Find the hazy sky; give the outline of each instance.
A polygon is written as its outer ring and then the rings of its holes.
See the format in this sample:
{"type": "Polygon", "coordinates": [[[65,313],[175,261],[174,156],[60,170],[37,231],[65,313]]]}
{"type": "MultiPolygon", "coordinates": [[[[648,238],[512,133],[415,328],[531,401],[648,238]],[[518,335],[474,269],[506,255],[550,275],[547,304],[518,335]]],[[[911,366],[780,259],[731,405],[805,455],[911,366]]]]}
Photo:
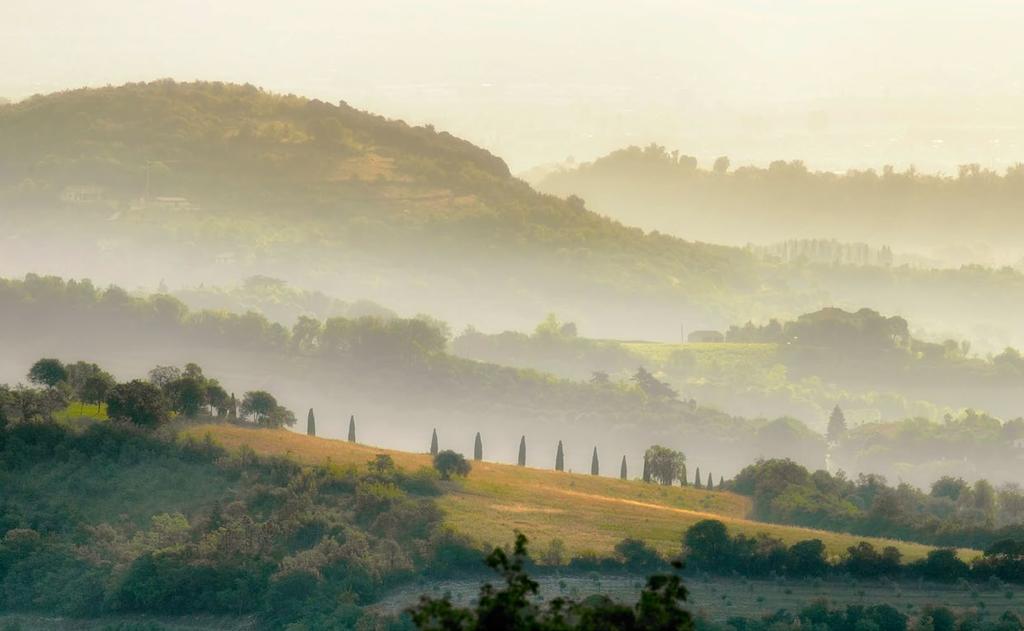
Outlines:
{"type": "Polygon", "coordinates": [[[246,81],[277,90],[336,100],[413,122],[431,122],[497,152],[517,171],[570,156],[583,161],[622,145],[657,141],[705,160],[727,153],[737,163],[799,157],[818,168],[914,163],[923,169],[953,171],[956,164],[974,161],[1001,167],[1024,159],[1024,3],[1017,1],[726,1],[553,1],[423,0],[344,1],[1,0],[0,5],[0,95],[14,98],[71,87],[168,77],[246,81]]]}

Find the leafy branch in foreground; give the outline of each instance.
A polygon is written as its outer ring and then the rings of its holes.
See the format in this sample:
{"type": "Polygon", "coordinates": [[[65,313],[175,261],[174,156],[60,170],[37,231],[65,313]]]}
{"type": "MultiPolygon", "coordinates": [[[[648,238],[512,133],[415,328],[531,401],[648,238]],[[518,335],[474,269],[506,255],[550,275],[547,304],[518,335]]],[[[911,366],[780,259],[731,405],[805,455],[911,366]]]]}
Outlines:
{"type": "Polygon", "coordinates": [[[539,596],[539,585],[523,568],[529,561],[526,536],[517,531],[513,553],[510,557],[502,548],[497,548],[486,557],[485,563],[506,580],[503,589],[487,583],[482,586],[475,608],[456,607],[447,596],[438,599],[422,596],[419,605],[408,610],[417,628],[436,631],[470,631],[487,629],[553,631],[613,629],[627,630],[693,630],[693,622],[689,613],[681,607],[688,595],[678,574],[683,564],[673,561],[674,573],[651,575],[636,604],[632,606],[615,602],[604,594],[579,601],[558,597],[543,604],[539,596]]]}

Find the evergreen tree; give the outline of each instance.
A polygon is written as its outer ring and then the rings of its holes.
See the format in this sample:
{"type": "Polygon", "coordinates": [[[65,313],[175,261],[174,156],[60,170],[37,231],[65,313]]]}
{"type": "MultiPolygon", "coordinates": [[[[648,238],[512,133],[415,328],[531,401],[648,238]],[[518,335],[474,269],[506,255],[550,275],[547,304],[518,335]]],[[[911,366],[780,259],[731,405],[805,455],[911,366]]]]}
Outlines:
{"type": "Polygon", "coordinates": [[[688,486],[688,482],[686,466],[685,463],[681,465],[680,477],[681,485],[682,487],[688,486]]]}
{"type": "Polygon", "coordinates": [[[840,407],[836,405],[831,412],[827,429],[827,438],[829,442],[837,442],[844,437],[848,429],[844,414],[840,407]]]}
{"type": "Polygon", "coordinates": [[[348,441],[354,443],[356,442],[356,430],[355,426],[354,415],[350,415],[350,421],[348,433],[348,441]]]}
{"type": "Polygon", "coordinates": [[[713,478],[711,473],[709,472],[708,474],[706,488],[711,491],[714,487],[713,486],[713,478]]]}
{"type": "Polygon", "coordinates": [[[699,467],[697,467],[695,475],[694,486],[697,488],[702,488],[702,481],[699,467]]]}
{"type": "Polygon", "coordinates": [[[620,470],[620,479],[624,480],[628,480],[627,468],[627,464],[625,454],[622,459],[620,470]]]}
{"type": "Polygon", "coordinates": [[[307,417],[307,435],[312,436],[316,436],[316,429],[314,412],[313,408],[310,408],[307,417]]]}
{"type": "Polygon", "coordinates": [[[517,462],[518,466],[526,466],[526,448],[525,435],[521,437],[521,441],[519,447],[518,458],[517,462]]]}
{"type": "Polygon", "coordinates": [[[643,465],[642,478],[643,482],[651,482],[650,475],[649,466],[649,462],[645,454],[643,465]]]}
{"type": "Polygon", "coordinates": [[[557,447],[555,465],[555,471],[564,471],[564,459],[563,444],[561,440],[558,443],[557,447]]]}
{"type": "Polygon", "coordinates": [[[230,396],[229,409],[228,414],[228,418],[233,420],[237,418],[237,412],[238,410],[237,401],[234,393],[232,392],[230,396]]]}
{"type": "Polygon", "coordinates": [[[724,479],[721,475],[718,483],[718,487],[716,487],[720,489],[723,485],[724,483],[724,479]]]}
{"type": "Polygon", "coordinates": [[[479,432],[476,433],[474,448],[474,461],[482,461],[483,453],[481,436],[479,432]]]}
{"type": "Polygon", "coordinates": [[[430,453],[433,455],[437,455],[439,449],[437,433],[435,427],[432,434],[430,449],[430,453]]]}
{"type": "Polygon", "coordinates": [[[591,469],[591,475],[599,475],[599,462],[597,450],[595,446],[593,451],[591,469]]]}

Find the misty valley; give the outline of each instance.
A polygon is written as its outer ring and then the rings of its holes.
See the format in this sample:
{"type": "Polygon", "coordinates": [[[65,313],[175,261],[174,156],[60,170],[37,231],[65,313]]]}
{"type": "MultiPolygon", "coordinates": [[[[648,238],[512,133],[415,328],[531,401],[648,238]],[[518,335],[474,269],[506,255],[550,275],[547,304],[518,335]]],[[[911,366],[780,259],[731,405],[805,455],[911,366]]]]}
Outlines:
{"type": "Polygon", "coordinates": [[[965,164],[954,176],[879,165],[834,173],[782,158],[763,166],[693,158],[659,145],[629,143],[589,162],[548,165],[516,176],[503,157],[455,134],[334,102],[233,82],[158,80],[49,91],[0,104],[0,629],[198,630],[441,629],[788,631],[1024,631],[1024,250],[1018,240],[1024,168],[965,164]]]}

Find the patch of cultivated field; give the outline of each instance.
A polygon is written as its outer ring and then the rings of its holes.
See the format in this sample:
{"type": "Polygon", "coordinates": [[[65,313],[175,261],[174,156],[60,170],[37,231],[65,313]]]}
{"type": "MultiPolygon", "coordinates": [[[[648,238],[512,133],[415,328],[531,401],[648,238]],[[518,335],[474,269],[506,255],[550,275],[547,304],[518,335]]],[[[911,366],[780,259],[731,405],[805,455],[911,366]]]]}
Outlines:
{"type": "MultiPolygon", "coordinates": [[[[538,555],[555,539],[561,539],[569,556],[589,552],[607,556],[623,537],[642,538],[666,555],[679,553],[682,533],[692,524],[708,517],[722,520],[733,533],[741,532],[751,536],[763,532],[779,538],[789,544],[814,537],[823,540],[830,554],[839,555],[856,542],[866,540],[878,547],[896,545],[907,560],[922,558],[930,548],[925,545],[752,521],[746,518],[751,508],[748,498],[731,493],[660,485],[487,462],[474,462],[471,474],[438,500],[451,527],[479,544],[492,546],[510,542],[513,530],[522,530],[532,541],[531,547],[538,555]]],[[[258,453],[287,456],[309,465],[326,463],[363,465],[379,454],[389,454],[399,467],[411,470],[432,465],[429,454],[402,452],[330,439],[312,437],[284,430],[252,429],[230,425],[201,425],[184,430],[186,434],[200,440],[209,434],[213,440],[231,451],[246,445],[258,453]]]]}
{"type": "MultiPolygon", "coordinates": [[[[684,578],[689,594],[687,608],[696,615],[723,622],[732,616],[759,617],[784,609],[794,613],[815,602],[825,600],[833,609],[853,605],[889,604],[912,618],[926,606],[939,605],[959,610],[973,610],[993,620],[1007,610],[1020,614],[1024,608],[1024,594],[1018,594],[1012,586],[994,587],[987,585],[957,585],[932,583],[837,580],[749,580],[719,577],[702,578],[688,575],[684,578]]],[[[646,579],[638,575],[601,575],[593,574],[546,574],[534,577],[539,582],[541,598],[549,599],[560,596],[570,596],[577,599],[600,593],[623,602],[635,602],[646,579]]],[[[481,580],[496,582],[494,576],[478,580],[451,580],[409,585],[394,591],[374,606],[379,611],[395,614],[416,603],[420,594],[426,593],[436,597],[448,592],[454,602],[465,606],[477,597],[481,580]]]]}

